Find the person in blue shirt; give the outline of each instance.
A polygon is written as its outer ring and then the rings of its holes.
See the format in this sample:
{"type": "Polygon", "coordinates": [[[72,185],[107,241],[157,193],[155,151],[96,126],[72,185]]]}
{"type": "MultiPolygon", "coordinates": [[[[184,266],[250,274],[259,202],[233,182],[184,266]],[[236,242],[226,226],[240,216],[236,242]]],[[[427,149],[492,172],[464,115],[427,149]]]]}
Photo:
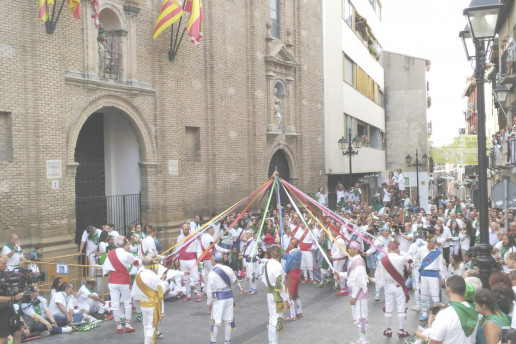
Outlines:
{"type": "Polygon", "coordinates": [[[288,301],[290,305],[291,316],[284,320],[293,321],[303,316],[302,309],[302,305],[298,291],[302,273],[300,268],[301,264],[302,254],[298,246],[299,240],[292,238],[288,246],[286,253],[282,254],[285,261],[284,270],[287,276],[286,284],[286,288],[288,296],[288,301]]]}

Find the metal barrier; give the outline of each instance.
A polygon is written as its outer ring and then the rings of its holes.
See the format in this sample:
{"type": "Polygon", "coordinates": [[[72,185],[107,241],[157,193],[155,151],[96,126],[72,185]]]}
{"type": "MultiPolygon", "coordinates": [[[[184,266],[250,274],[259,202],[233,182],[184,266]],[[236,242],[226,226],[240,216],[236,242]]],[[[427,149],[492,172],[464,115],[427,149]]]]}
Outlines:
{"type": "Polygon", "coordinates": [[[27,261],[23,267],[34,269],[36,266],[40,272],[44,272],[46,276],[46,280],[37,284],[41,293],[49,295],[54,279],[60,276],[67,283],[72,283],[76,292],[84,284],[89,276],[94,276],[97,281],[97,292],[100,298],[104,300],[109,296],[108,277],[102,275],[102,266],[98,265],[89,265],[88,258],[83,254],[68,255],[42,259],[42,261],[27,261]]]}

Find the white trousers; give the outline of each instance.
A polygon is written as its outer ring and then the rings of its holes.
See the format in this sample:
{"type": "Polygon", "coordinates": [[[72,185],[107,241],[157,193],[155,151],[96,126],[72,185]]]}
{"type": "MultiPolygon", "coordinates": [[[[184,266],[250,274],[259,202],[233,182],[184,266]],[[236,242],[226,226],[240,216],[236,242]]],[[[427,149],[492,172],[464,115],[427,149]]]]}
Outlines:
{"type": "Polygon", "coordinates": [[[141,309],[143,317],[144,339],[144,344],[151,344],[152,342],[155,330],[156,330],[153,324],[153,322],[154,308],[150,307],[143,307],[142,305],[141,309]]]}
{"type": "Polygon", "coordinates": [[[391,317],[394,309],[394,304],[396,304],[397,309],[398,317],[406,317],[406,298],[402,287],[398,287],[394,284],[387,284],[384,286],[385,300],[385,317],[391,317]]]}
{"type": "Polygon", "coordinates": [[[429,306],[429,299],[431,298],[434,305],[440,302],[440,278],[434,277],[421,276],[420,292],[421,296],[421,304],[423,313],[426,313],[429,306]]]}
{"type": "Polygon", "coordinates": [[[183,275],[182,278],[185,288],[185,295],[190,297],[191,293],[191,281],[193,278],[193,282],[196,287],[196,292],[199,296],[201,292],[199,274],[197,266],[194,267],[196,260],[180,260],[180,271],[191,271],[190,275],[183,275]],[[195,267],[192,269],[190,268],[195,267]]]}
{"type": "Polygon", "coordinates": [[[368,299],[362,300],[356,300],[355,305],[351,306],[353,319],[355,325],[358,329],[359,337],[363,342],[367,342],[367,330],[368,326],[367,322],[368,314],[368,299]]]}
{"type": "Polygon", "coordinates": [[[89,272],[89,276],[91,277],[95,277],[95,270],[96,270],[93,266],[97,265],[97,258],[95,253],[93,252],[86,252],[86,256],[87,255],[90,267],[89,272]]]}
{"type": "Polygon", "coordinates": [[[419,266],[412,266],[412,288],[414,291],[415,306],[420,308],[420,283],[419,279],[420,275],[419,270],[419,266]]]}
{"type": "Polygon", "coordinates": [[[290,300],[290,311],[291,317],[296,317],[297,315],[302,313],[302,305],[301,301],[299,297],[298,297],[294,300],[290,300]]]}
{"type": "MultiPolygon", "coordinates": [[[[100,302],[88,297],[88,298],[85,302],[78,305],[79,310],[85,310],[90,314],[96,313],[100,311],[102,307],[102,305],[100,302]]],[[[92,294],[98,297],[98,293],[94,293],[92,294]]]]}
{"type": "Polygon", "coordinates": [[[258,263],[256,262],[245,262],[246,271],[246,275],[249,280],[250,288],[251,289],[256,289],[257,287],[257,273],[258,263]]]}
{"type": "Polygon", "coordinates": [[[120,319],[123,315],[125,318],[126,325],[130,325],[131,321],[132,313],[131,292],[130,285],[120,284],[115,284],[109,283],[108,286],[110,291],[111,303],[111,307],[116,325],[119,326],[120,324],[120,319]],[[120,302],[124,302],[124,312],[121,312],[120,302]]]}
{"type": "Polygon", "coordinates": [[[301,265],[300,267],[303,273],[303,278],[307,279],[310,275],[313,280],[314,276],[314,268],[313,255],[311,250],[309,251],[301,251],[302,254],[301,265]]]}
{"type": "Polygon", "coordinates": [[[458,244],[454,245],[450,245],[450,256],[453,255],[459,255],[460,253],[460,245],[458,244]]]}
{"type": "Polygon", "coordinates": [[[276,344],[278,343],[278,336],[277,331],[278,319],[283,318],[283,313],[277,313],[276,308],[276,304],[273,296],[271,293],[267,293],[267,301],[269,314],[268,335],[269,343],[276,344]]]}
{"type": "Polygon", "coordinates": [[[209,272],[213,269],[213,267],[211,261],[212,260],[204,260],[203,262],[204,268],[203,266],[202,272],[203,280],[206,285],[207,282],[209,272]]]}
{"type": "MultiPolygon", "coordinates": [[[[332,262],[334,270],[338,272],[343,272],[345,266],[346,260],[342,259],[343,260],[333,260],[333,262],[332,262]]],[[[346,281],[344,278],[340,278],[340,279],[338,282],[340,289],[345,289],[346,287],[346,281]]],[[[337,280],[336,278],[336,282],[337,284],[337,280]]]]}

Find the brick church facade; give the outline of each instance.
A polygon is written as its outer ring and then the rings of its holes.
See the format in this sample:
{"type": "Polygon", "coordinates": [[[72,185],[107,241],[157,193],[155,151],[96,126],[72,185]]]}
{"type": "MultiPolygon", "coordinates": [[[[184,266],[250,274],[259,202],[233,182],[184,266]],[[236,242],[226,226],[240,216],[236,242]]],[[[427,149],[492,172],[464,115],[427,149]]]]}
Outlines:
{"type": "Polygon", "coordinates": [[[173,61],[169,61],[170,28],[153,41],[152,33],[162,0],[101,0],[100,20],[102,32],[95,28],[89,0],[81,0],[81,17],[76,21],[65,5],[53,33],[46,33],[45,25],[38,17],[38,1],[0,1],[0,13],[6,18],[0,26],[0,212],[1,223],[0,238],[4,243],[10,232],[18,232],[23,247],[43,244],[50,255],[75,251],[77,239],[92,215],[103,213],[106,222],[115,222],[117,227],[136,222],[149,223],[168,228],[162,235],[166,245],[173,239],[179,222],[198,213],[205,216],[222,211],[264,183],[276,168],[292,183],[306,192],[314,192],[325,183],[323,142],[324,126],[321,1],[253,0],[204,1],[203,36],[200,47],[195,47],[185,36],[173,61]],[[136,202],[142,217],[119,213],[128,209],[126,202],[136,202]],[[131,200],[121,195],[135,195],[137,200],[131,200]]]}

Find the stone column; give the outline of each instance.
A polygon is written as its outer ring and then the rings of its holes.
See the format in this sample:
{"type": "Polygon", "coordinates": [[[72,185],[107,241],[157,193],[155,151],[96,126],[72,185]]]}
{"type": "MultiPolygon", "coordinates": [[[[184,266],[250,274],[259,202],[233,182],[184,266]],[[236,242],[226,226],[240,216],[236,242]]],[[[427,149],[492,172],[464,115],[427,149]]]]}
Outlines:
{"type": "Polygon", "coordinates": [[[140,11],[140,6],[139,1],[133,0],[127,0],[123,7],[126,18],[127,27],[128,35],[126,38],[127,43],[126,48],[123,52],[125,57],[123,62],[126,62],[124,70],[125,70],[125,74],[126,80],[135,80],[137,75],[136,71],[137,67],[137,24],[136,17],[140,11]]]}
{"type": "Polygon", "coordinates": [[[154,223],[158,221],[158,215],[160,211],[159,206],[159,197],[157,188],[158,182],[158,162],[139,162],[140,173],[141,193],[140,199],[142,219],[141,218],[142,223],[154,223]]]}

